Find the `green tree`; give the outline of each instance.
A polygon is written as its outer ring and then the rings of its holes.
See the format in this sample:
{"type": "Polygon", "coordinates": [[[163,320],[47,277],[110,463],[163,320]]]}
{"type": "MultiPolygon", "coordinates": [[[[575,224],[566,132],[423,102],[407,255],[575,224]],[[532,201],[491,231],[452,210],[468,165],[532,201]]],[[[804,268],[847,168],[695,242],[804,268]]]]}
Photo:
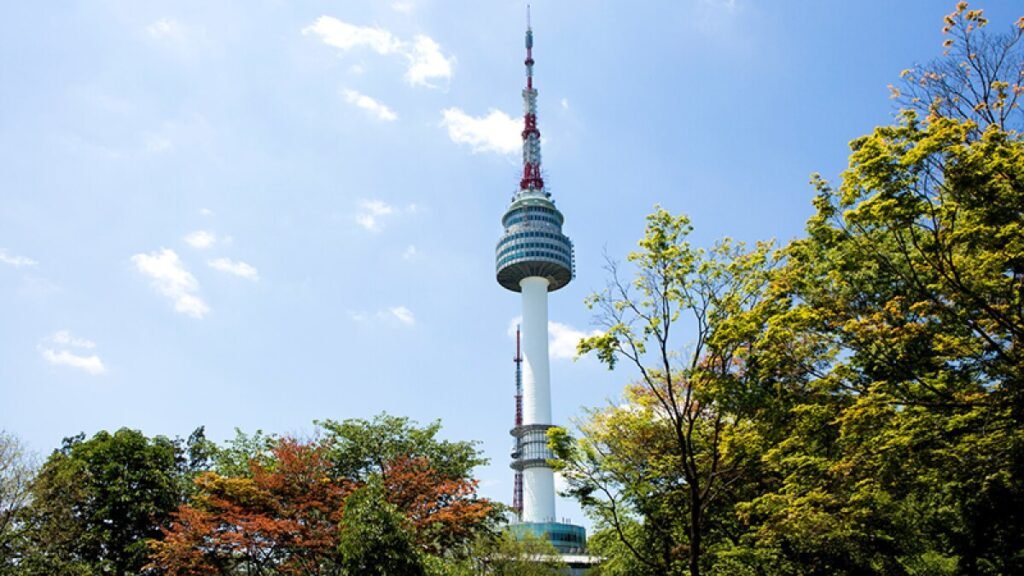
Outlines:
{"type": "Polygon", "coordinates": [[[437,437],[441,427],[440,421],[436,421],[421,427],[406,418],[381,413],[371,420],[350,419],[339,422],[330,419],[317,422],[330,448],[336,476],[357,480],[364,480],[372,476],[383,474],[388,464],[400,458],[408,459],[425,458],[440,478],[451,479],[470,478],[474,468],[487,462],[481,455],[475,442],[442,440],[437,437]]]}
{"type": "Polygon", "coordinates": [[[801,407],[820,427],[794,434],[765,457],[785,481],[778,492],[757,501],[775,538],[818,559],[833,552],[832,565],[878,567],[878,572],[894,573],[929,559],[955,559],[961,573],[1012,573],[1024,569],[1024,458],[1024,364],[1019,354],[1024,318],[1024,146],[1018,136],[991,124],[976,138],[970,137],[979,127],[972,122],[939,117],[924,125],[910,112],[901,125],[881,128],[853,143],[851,162],[838,191],[819,180],[818,214],[809,223],[810,237],[788,248],[787,281],[791,283],[794,306],[789,314],[805,317],[808,328],[833,341],[839,353],[818,384],[831,392],[827,403],[801,407]],[[808,537],[801,546],[793,541],[800,533],[808,537]]]}
{"type": "Polygon", "coordinates": [[[344,574],[355,576],[421,576],[426,574],[421,557],[415,546],[410,522],[398,509],[386,499],[384,488],[378,480],[374,479],[351,494],[345,502],[340,529],[338,548],[344,574]]]}
{"type": "Polygon", "coordinates": [[[566,566],[551,543],[528,534],[518,538],[506,530],[494,535],[489,535],[480,539],[475,546],[473,554],[477,567],[475,573],[496,576],[557,576],[564,573],[566,566]]]}
{"type": "Polygon", "coordinates": [[[214,446],[212,452],[212,469],[222,476],[238,478],[252,476],[254,465],[265,468],[272,465],[274,459],[273,451],[280,439],[272,434],[266,434],[261,429],[252,434],[248,434],[235,427],[235,437],[229,440],[223,446],[214,446]]]}
{"type": "Polygon", "coordinates": [[[1024,17],[1016,21],[1006,32],[992,34],[985,31],[988,21],[981,9],[970,10],[967,1],[960,1],[953,12],[945,16],[942,31],[945,37],[943,42],[944,56],[924,65],[916,66],[903,70],[899,87],[889,86],[893,96],[905,109],[917,111],[923,118],[948,118],[975,123],[982,130],[991,124],[1005,130],[1019,130],[1024,127],[1024,115],[1019,105],[1024,79],[1020,74],[1024,61],[1024,17]]]}
{"type": "Polygon", "coordinates": [[[35,473],[36,465],[32,456],[17,437],[4,431],[0,431],[0,574],[9,574],[15,570],[22,530],[22,516],[30,498],[30,485],[35,473]]]}
{"type": "Polygon", "coordinates": [[[928,111],[924,120],[913,110],[904,112],[899,125],[882,127],[851,143],[853,153],[838,189],[817,177],[816,215],[808,222],[808,237],[786,247],[787,264],[773,286],[782,305],[769,324],[788,334],[823,346],[808,390],[785,389],[794,401],[785,420],[785,435],[763,456],[766,490],[737,509],[750,528],[733,559],[781,555],[795,574],[1006,574],[1024,572],[1024,361],[1020,354],[1024,323],[1024,142],[1011,128],[1021,126],[1017,101],[1024,65],[1019,44],[1024,19],[1007,35],[985,36],[983,13],[960,3],[946,21],[948,55],[929,69],[907,71],[911,107],[928,111]]]}
{"type": "Polygon", "coordinates": [[[614,549],[632,555],[627,565],[651,574],[698,574],[710,564],[706,550],[732,529],[731,505],[743,484],[751,479],[756,463],[751,414],[745,407],[743,388],[752,329],[733,319],[760,306],[774,263],[771,244],[758,244],[752,251],[725,239],[708,251],[692,247],[686,237],[692,229],[688,219],[660,209],[648,217],[646,231],[638,250],[627,257],[637,270],[631,283],[622,279],[614,262],[609,264],[611,278],[607,289],[589,298],[588,305],[598,310],[597,320],[604,333],[581,341],[579,353],[593,352],[612,369],[623,358],[638,373],[638,380],[627,388],[624,405],[591,411],[579,427],[580,439],[574,439],[563,429],[554,429],[548,434],[558,460],[557,466],[569,482],[569,491],[596,520],[600,531],[608,530],[618,538],[614,549]],[[683,347],[687,333],[692,336],[688,350],[683,347]]]}
{"type": "Polygon", "coordinates": [[[65,439],[62,448],[54,452],[42,466],[32,486],[32,501],[26,515],[29,546],[18,563],[25,574],[110,574],[121,576],[139,573],[147,558],[147,539],[160,537],[159,525],[167,520],[182,498],[180,477],[184,458],[175,442],[164,437],[148,438],[138,431],[123,428],[114,433],[102,432],[87,440],[81,435],[65,439]]]}

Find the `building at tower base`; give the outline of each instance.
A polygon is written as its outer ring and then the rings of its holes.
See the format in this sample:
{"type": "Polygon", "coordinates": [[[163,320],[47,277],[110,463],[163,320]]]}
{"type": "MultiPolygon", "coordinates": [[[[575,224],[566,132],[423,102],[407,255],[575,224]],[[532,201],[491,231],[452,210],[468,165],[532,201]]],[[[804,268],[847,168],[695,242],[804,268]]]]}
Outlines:
{"type": "Polygon", "coordinates": [[[549,542],[561,555],[582,555],[586,550],[586,530],[581,526],[566,523],[554,522],[521,522],[510,525],[509,529],[517,538],[532,537],[549,542]]]}

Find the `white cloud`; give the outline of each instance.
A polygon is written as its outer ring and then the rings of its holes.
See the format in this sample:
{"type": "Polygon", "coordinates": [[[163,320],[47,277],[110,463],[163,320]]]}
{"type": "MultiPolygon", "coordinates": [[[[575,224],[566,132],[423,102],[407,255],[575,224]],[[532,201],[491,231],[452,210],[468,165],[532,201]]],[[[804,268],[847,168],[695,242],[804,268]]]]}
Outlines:
{"type": "Polygon", "coordinates": [[[365,200],[360,203],[360,209],[356,216],[356,222],[365,229],[372,231],[378,231],[380,228],[380,218],[394,213],[393,207],[383,201],[377,200],[365,200]]]}
{"type": "Polygon", "coordinates": [[[347,102],[365,110],[378,119],[386,121],[394,121],[399,117],[387,106],[368,96],[351,89],[344,89],[343,94],[347,102]]]}
{"type": "Polygon", "coordinates": [[[361,206],[367,211],[378,216],[392,214],[393,212],[393,208],[385,202],[378,200],[371,200],[367,201],[362,201],[361,206]]]}
{"type": "Polygon", "coordinates": [[[0,249],[0,262],[17,268],[34,266],[38,263],[30,258],[22,256],[13,255],[9,255],[4,249],[0,249]]]}
{"type": "Polygon", "coordinates": [[[415,9],[415,4],[410,1],[396,1],[391,3],[391,7],[394,11],[405,14],[411,14],[415,9]]]}
{"type": "Polygon", "coordinates": [[[144,32],[152,42],[164,48],[169,49],[181,56],[192,56],[198,54],[199,45],[204,39],[203,29],[191,29],[175,19],[169,18],[163,18],[150,24],[144,28],[144,32]]]}
{"type": "MultiPolygon", "coordinates": [[[[316,35],[326,44],[345,51],[366,47],[381,55],[401,54],[409,61],[405,77],[411,85],[428,86],[433,87],[430,81],[434,79],[449,79],[453,72],[454,57],[446,57],[442,52],[439,44],[430,37],[423,35],[416,35],[411,42],[401,40],[389,31],[382,28],[354,25],[329,16],[321,16],[311,25],[301,30],[304,35],[316,35]]],[[[399,5],[404,8],[407,3],[411,10],[410,3],[397,2],[391,6],[399,5]]]]}
{"type": "Polygon", "coordinates": [[[567,110],[571,107],[567,98],[562,98],[561,101],[561,105],[563,109],[567,110]]]}
{"type": "Polygon", "coordinates": [[[94,342],[87,339],[75,337],[69,330],[61,330],[51,335],[50,340],[52,343],[64,346],[68,346],[78,348],[92,349],[96,346],[94,342]]]}
{"type": "Polygon", "coordinates": [[[88,355],[76,354],[67,348],[94,349],[96,344],[90,340],[76,337],[68,330],[60,330],[44,340],[38,347],[39,352],[46,361],[55,366],[66,366],[81,370],[93,375],[99,375],[105,372],[106,368],[99,356],[94,354],[88,355]]]}
{"type": "Polygon", "coordinates": [[[186,33],[184,27],[176,20],[164,18],[152,23],[145,28],[145,32],[152,38],[158,40],[166,39],[176,41],[181,41],[185,39],[186,33]]]}
{"type": "Polygon", "coordinates": [[[723,9],[728,12],[735,12],[737,7],[736,0],[702,0],[702,3],[713,8],[723,9]]]}
{"type": "Polygon", "coordinates": [[[213,211],[207,208],[202,208],[199,210],[199,214],[204,217],[209,217],[213,215],[214,213],[213,211]]]}
{"type": "Polygon", "coordinates": [[[61,287],[55,283],[45,278],[30,274],[25,274],[20,281],[18,291],[20,295],[32,298],[44,298],[61,291],[61,287]]]}
{"type": "Polygon", "coordinates": [[[209,307],[197,294],[199,290],[199,284],[195,277],[187,271],[177,254],[172,250],[164,248],[159,251],[148,254],[134,254],[131,259],[141,273],[149,277],[153,288],[173,302],[177,312],[199,319],[203,318],[209,311],[209,307]]]}
{"type": "Polygon", "coordinates": [[[407,81],[412,85],[433,86],[429,81],[435,78],[447,80],[451,78],[454,58],[446,58],[442,53],[438,44],[431,38],[423,35],[419,35],[414,38],[411,50],[407,53],[410,63],[405,76],[407,81]]]}
{"type": "Polygon", "coordinates": [[[402,254],[402,258],[406,260],[410,260],[414,258],[417,254],[417,248],[413,245],[409,245],[402,254]]]}
{"type": "Polygon", "coordinates": [[[396,306],[398,307],[393,307],[388,310],[393,317],[397,319],[402,323],[411,326],[415,324],[415,317],[411,310],[410,310],[404,306],[396,306]]]}
{"type": "Polygon", "coordinates": [[[365,67],[361,64],[354,64],[349,67],[349,72],[354,75],[361,75],[365,73],[365,67]]]}
{"type": "Polygon", "coordinates": [[[357,214],[355,218],[357,223],[362,227],[366,229],[371,231],[375,231],[379,229],[377,223],[376,217],[368,214],[362,213],[361,214],[357,214]]]}
{"type": "Polygon", "coordinates": [[[348,310],[347,314],[354,322],[361,323],[366,323],[375,320],[379,323],[388,322],[393,323],[396,321],[407,326],[414,326],[416,321],[414,313],[405,306],[400,305],[384,309],[379,310],[374,314],[359,310],[348,310]]]}
{"type": "Polygon", "coordinates": [[[144,136],[145,142],[144,146],[146,151],[152,153],[157,153],[169,151],[174,147],[172,140],[165,136],[158,134],[149,133],[144,136]]]}
{"type": "Polygon", "coordinates": [[[580,339],[601,334],[599,330],[594,330],[588,333],[576,329],[568,325],[552,321],[549,321],[549,349],[551,357],[557,359],[574,359],[577,355],[577,345],[580,339]]]}
{"type": "Polygon", "coordinates": [[[326,44],[344,50],[348,50],[358,47],[368,47],[379,54],[385,55],[397,52],[402,49],[402,43],[393,35],[389,31],[379,28],[356,26],[328,16],[321,16],[310,26],[302,30],[303,35],[316,34],[326,44]]]}
{"type": "Polygon", "coordinates": [[[66,350],[55,350],[43,347],[40,351],[44,358],[50,363],[54,365],[63,365],[82,370],[90,374],[97,375],[104,373],[106,369],[101,359],[96,355],[85,356],[77,355],[66,350]]]}
{"type": "Polygon", "coordinates": [[[217,240],[216,235],[211,232],[204,230],[198,230],[190,233],[184,237],[184,241],[192,247],[201,250],[209,248],[215,244],[217,240]]]}
{"type": "Polygon", "coordinates": [[[521,147],[521,127],[518,121],[501,111],[492,109],[487,116],[476,118],[468,115],[460,109],[453,107],[442,111],[443,118],[441,125],[447,128],[450,139],[454,142],[469,145],[474,153],[485,152],[493,152],[501,154],[513,154],[519,151],[521,147]]]}
{"type": "Polygon", "coordinates": [[[233,261],[227,258],[219,258],[208,262],[208,266],[214,269],[240,277],[254,282],[259,280],[258,270],[248,263],[241,261],[233,261]]]}
{"type": "MultiPolygon", "coordinates": [[[[575,359],[577,356],[576,352],[578,343],[580,339],[601,334],[600,330],[593,330],[588,333],[577,329],[569,325],[549,320],[548,326],[549,346],[549,354],[552,359],[575,359]]],[[[509,336],[514,338],[517,326],[522,325],[522,317],[516,317],[510,322],[507,332],[509,336]]]]}

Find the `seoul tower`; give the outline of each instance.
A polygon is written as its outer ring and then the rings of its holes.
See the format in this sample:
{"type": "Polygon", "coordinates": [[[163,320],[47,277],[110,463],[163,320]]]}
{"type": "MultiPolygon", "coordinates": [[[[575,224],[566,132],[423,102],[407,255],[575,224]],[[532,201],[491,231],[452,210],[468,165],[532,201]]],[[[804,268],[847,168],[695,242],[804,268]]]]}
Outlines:
{"type": "Polygon", "coordinates": [[[502,218],[504,232],[496,247],[497,282],[505,288],[522,294],[521,352],[517,349],[517,423],[510,433],[516,438],[511,465],[517,474],[515,505],[520,515],[520,523],[512,527],[517,532],[530,532],[546,538],[563,552],[581,552],[585,543],[585,533],[582,527],[556,522],[554,473],[547,461],[554,457],[547,445],[546,431],[552,427],[548,335],[548,294],[567,285],[574,276],[574,258],[572,241],[562,233],[563,216],[545,188],[541,168],[541,138],[537,123],[537,92],[533,84],[533,36],[528,13],[525,46],[526,87],[522,92],[524,105],[523,168],[519,188],[502,218]]]}

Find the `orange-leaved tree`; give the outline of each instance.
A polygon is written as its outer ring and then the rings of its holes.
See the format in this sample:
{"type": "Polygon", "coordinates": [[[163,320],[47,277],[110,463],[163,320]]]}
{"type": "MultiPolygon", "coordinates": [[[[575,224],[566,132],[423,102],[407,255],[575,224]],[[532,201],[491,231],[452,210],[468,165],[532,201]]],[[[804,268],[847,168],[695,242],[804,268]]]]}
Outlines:
{"type": "Polygon", "coordinates": [[[495,509],[491,502],[476,497],[477,481],[469,478],[445,478],[439,475],[426,457],[402,458],[395,460],[385,467],[384,484],[387,490],[386,499],[400,510],[411,523],[415,543],[425,553],[439,555],[451,549],[470,542],[477,531],[492,519],[495,509]]]}
{"type": "Polygon", "coordinates": [[[152,567],[161,569],[171,576],[190,576],[243,573],[250,575],[277,574],[318,576],[337,573],[337,528],[344,500],[353,488],[352,482],[331,477],[332,466],[322,443],[283,438],[273,447],[271,463],[267,465],[251,462],[251,477],[227,477],[211,471],[196,478],[197,493],[192,502],[181,506],[168,526],[164,528],[165,540],[152,542],[152,567]]]}

